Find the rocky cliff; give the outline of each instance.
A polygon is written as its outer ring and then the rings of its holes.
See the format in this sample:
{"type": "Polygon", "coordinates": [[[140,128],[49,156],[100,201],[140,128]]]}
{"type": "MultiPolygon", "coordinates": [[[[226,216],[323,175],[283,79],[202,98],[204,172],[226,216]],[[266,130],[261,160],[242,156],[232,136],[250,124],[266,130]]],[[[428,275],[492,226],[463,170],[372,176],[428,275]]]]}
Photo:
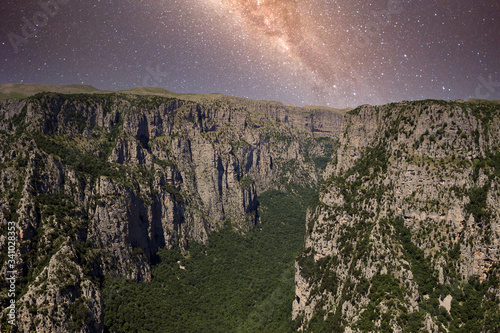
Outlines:
{"type": "MultiPolygon", "coordinates": [[[[210,234],[228,223],[243,233],[258,223],[256,194],[271,188],[281,189],[288,181],[313,186],[320,180],[319,170],[329,158],[341,128],[343,114],[329,109],[302,109],[275,103],[217,96],[196,101],[131,93],[81,94],[42,93],[29,97],[0,101],[0,252],[2,256],[1,277],[7,276],[7,226],[9,221],[15,222],[18,237],[16,258],[17,282],[17,322],[21,331],[53,332],[96,332],[104,330],[100,286],[104,276],[119,276],[137,280],[149,280],[158,248],[178,246],[186,249],[190,242],[208,242],[210,234]]],[[[7,281],[2,280],[2,309],[8,304],[7,281]]]]}
{"type": "Polygon", "coordinates": [[[6,326],[6,306],[9,302],[7,277],[8,222],[16,223],[16,312],[19,331],[56,332],[99,332],[104,330],[101,288],[104,277],[110,276],[148,282],[160,247],[188,249],[190,242],[209,242],[210,234],[227,225],[244,234],[258,223],[256,195],[270,189],[285,189],[287,182],[313,186],[322,184],[319,195],[308,210],[306,243],[296,262],[296,295],[292,310],[297,329],[307,331],[362,332],[383,331],[406,332],[494,332],[500,326],[499,247],[500,104],[483,101],[457,102],[427,101],[398,103],[384,106],[363,106],[347,113],[325,108],[298,108],[275,103],[215,95],[201,96],[142,91],[107,93],[92,91],[76,94],[47,93],[0,100],[0,230],[2,330],[6,326]]]}
{"type": "Polygon", "coordinates": [[[377,107],[362,106],[348,113],[342,125],[339,146],[325,172],[325,179],[317,201],[308,211],[306,244],[296,263],[296,296],[293,306],[293,314],[298,330],[317,332],[372,332],[377,331],[408,332],[497,332],[500,325],[499,251],[500,241],[500,107],[498,103],[482,101],[465,102],[420,101],[400,103],[377,107]]]}

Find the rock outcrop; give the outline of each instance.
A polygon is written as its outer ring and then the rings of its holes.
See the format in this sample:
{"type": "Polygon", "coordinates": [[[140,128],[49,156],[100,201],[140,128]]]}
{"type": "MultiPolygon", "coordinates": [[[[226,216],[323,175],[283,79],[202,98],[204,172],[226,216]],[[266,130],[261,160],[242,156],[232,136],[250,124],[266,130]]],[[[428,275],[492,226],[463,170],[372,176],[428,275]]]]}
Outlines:
{"type": "Polygon", "coordinates": [[[326,169],[324,182],[317,202],[309,211],[305,249],[297,260],[296,297],[293,306],[293,315],[299,330],[310,331],[360,332],[373,331],[416,332],[422,330],[430,332],[453,331],[495,332],[500,326],[498,267],[500,255],[500,204],[498,192],[500,171],[500,104],[485,101],[461,102],[423,101],[400,103],[377,107],[362,106],[348,113],[344,119],[339,147],[326,169]]]}

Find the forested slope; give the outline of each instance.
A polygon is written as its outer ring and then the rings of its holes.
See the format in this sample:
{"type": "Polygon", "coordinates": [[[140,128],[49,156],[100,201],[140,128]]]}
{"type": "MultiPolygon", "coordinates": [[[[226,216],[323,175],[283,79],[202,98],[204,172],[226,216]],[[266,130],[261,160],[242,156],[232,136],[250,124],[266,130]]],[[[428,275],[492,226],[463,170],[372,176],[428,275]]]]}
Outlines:
{"type": "Polygon", "coordinates": [[[150,332],[293,332],[291,312],[294,293],[294,259],[301,249],[303,242],[306,210],[314,190],[291,186],[288,192],[268,191],[258,197],[260,221],[256,228],[245,234],[235,233],[229,226],[212,235],[209,245],[196,244],[184,255],[178,250],[160,250],[158,264],[153,267],[151,282],[141,282],[127,281],[121,278],[107,278],[103,289],[105,322],[106,328],[113,332],[150,332]]]}

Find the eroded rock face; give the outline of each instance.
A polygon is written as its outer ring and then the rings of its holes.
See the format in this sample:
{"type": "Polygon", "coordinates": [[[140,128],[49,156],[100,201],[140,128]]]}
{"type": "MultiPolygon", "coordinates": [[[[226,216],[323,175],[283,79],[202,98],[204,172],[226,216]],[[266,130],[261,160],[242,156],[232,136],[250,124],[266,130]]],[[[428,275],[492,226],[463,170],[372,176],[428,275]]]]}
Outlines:
{"type": "MultiPolygon", "coordinates": [[[[0,224],[4,229],[9,221],[16,221],[19,238],[17,269],[22,280],[20,287],[27,290],[18,301],[19,316],[23,331],[62,332],[68,331],[97,332],[103,330],[103,318],[99,282],[104,276],[117,276],[146,281],[151,279],[151,264],[159,248],[178,246],[186,248],[191,241],[208,242],[210,234],[227,223],[244,233],[257,223],[257,194],[268,189],[283,187],[282,183],[291,182],[313,185],[318,183],[320,178],[314,159],[330,157],[332,143],[340,132],[342,114],[326,109],[302,109],[279,104],[232,98],[224,98],[199,103],[159,97],[110,94],[102,95],[74,95],[42,94],[20,101],[3,101],[0,105],[0,189],[4,195],[0,197],[0,224]]],[[[5,253],[6,233],[0,234],[0,253],[5,253]]],[[[4,259],[1,274],[7,270],[4,259]]]]}
{"type": "Polygon", "coordinates": [[[28,291],[18,300],[17,321],[20,330],[26,332],[35,330],[39,332],[65,332],[70,331],[93,332],[103,331],[104,325],[102,316],[103,308],[103,303],[101,299],[101,293],[97,285],[86,276],[81,266],[76,263],[76,254],[73,248],[65,241],[56,253],[28,287],[28,291]]]}
{"type": "MultiPolygon", "coordinates": [[[[17,250],[21,295],[18,305],[23,330],[100,332],[104,326],[99,285],[104,276],[117,276],[146,281],[151,279],[151,263],[160,247],[187,247],[190,242],[208,242],[211,233],[227,223],[244,233],[257,223],[257,194],[268,189],[283,187],[283,183],[317,184],[325,178],[317,203],[309,208],[305,250],[297,259],[296,290],[293,312],[298,327],[306,330],[323,325],[334,331],[375,331],[384,328],[398,333],[420,328],[435,331],[449,329],[439,316],[440,306],[459,323],[459,297],[465,298],[466,281],[475,277],[490,288],[481,294],[478,307],[500,303],[498,283],[494,284],[499,258],[499,196],[498,192],[499,134],[498,105],[485,103],[408,102],[377,107],[363,106],[346,115],[326,109],[302,109],[274,103],[231,98],[194,102],[150,96],[116,95],[70,95],[46,94],[19,101],[0,102],[0,193],[0,226],[5,230],[8,221],[16,221],[19,242],[17,250]],[[316,166],[331,157],[323,176],[316,166]]],[[[6,232],[0,233],[0,253],[6,253],[6,232]]],[[[0,272],[4,277],[7,267],[3,263],[0,272]]],[[[492,331],[483,324],[482,331],[492,331]]]]}
{"type": "MultiPolygon", "coordinates": [[[[439,309],[439,305],[452,289],[463,299],[470,292],[465,282],[474,277],[491,289],[473,295],[480,298],[475,308],[486,307],[487,316],[474,320],[481,331],[494,331],[489,323],[498,313],[499,286],[497,280],[489,281],[498,271],[500,237],[499,182],[500,105],[487,102],[462,103],[426,101],[400,103],[380,107],[362,106],[344,117],[339,149],[327,167],[318,203],[308,214],[305,250],[298,258],[296,277],[296,299],[293,305],[293,315],[300,330],[314,329],[319,323],[336,331],[376,331],[383,328],[393,331],[405,331],[421,328],[434,332],[449,329],[451,324],[437,313],[451,312],[447,308],[439,309]]],[[[450,304],[454,325],[467,325],[457,313],[464,304],[450,304]]]]}

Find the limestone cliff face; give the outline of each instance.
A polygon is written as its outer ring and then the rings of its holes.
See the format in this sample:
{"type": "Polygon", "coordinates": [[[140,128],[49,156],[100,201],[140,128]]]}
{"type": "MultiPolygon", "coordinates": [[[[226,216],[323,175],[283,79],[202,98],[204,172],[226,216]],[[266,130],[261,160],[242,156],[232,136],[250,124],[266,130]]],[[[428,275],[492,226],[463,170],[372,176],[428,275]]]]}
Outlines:
{"type": "Polygon", "coordinates": [[[410,332],[422,330],[434,332],[463,330],[493,332],[499,327],[499,302],[498,265],[500,253],[500,199],[498,191],[500,179],[500,104],[486,102],[451,103],[436,101],[398,103],[379,107],[363,106],[350,112],[344,119],[339,147],[325,171],[325,180],[316,205],[309,209],[305,250],[297,259],[296,296],[293,306],[293,315],[299,329],[314,332],[325,329],[350,332],[381,331],[410,332]]]}
{"type": "MultiPolygon", "coordinates": [[[[94,332],[103,330],[102,304],[99,287],[104,276],[120,276],[137,280],[150,280],[151,266],[159,247],[186,246],[192,241],[207,242],[210,234],[227,223],[244,233],[257,223],[257,194],[267,189],[278,188],[290,181],[313,185],[319,182],[317,163],[329,156],[334,139],[340,132],[342,114],[325,109],[302,109],[279,104],[224,97],[197,102],[162,97],[113,94],[91,95],[65,95],[44,93],[22,100],[0,101],[0,227],[0,253],[5,254],[7,221],[16,221],[19,238],[17,258],[19,277],[18,317],[24,331],[53,332],[81,331],[94,332]]],[[[5,276],[6,260],[2,260],[1,276],[5,276]]],[[[7,300],[6,294],[2,293],[2,303],[7,300]]]]}
{"type": "MultiPolygon", "coordinates": [[[[322,108],[298,108],[275,103],[225,97],[210,98],[191,101],[174,98],[118,94],[68,95],[46,93],[19,100],[0,101],[0,233],[1,277],[6,273],[7,221],[17,222],[18,320],[21,330],[45,332],[99,332],[104,330],[100,286],[105,276],[119,276],[137,280],[150,280],[152,264],[160,247],[188,247],[190,242],[209,242],[210,234],[228,223],[243,233],[257,224],[257,194],[270,188],[282,189],[287,182],[315,185],[323,180],[318,199],[309,209],[304,252],[296,259],[296,295],[292,311],[298,328],[315,332],[328,331],[477,331],[494,332],[500,325],[498,271],[500,236],[500,197],[498,192],[500,169],[500,108],[498,104],[478,101],[462,103],[434,101],[408,102],[376,107],[363,106],[345,114],[322,108]]],[[[0,288],[2,305],[7,301],[6,288],[0,288]]]]}

